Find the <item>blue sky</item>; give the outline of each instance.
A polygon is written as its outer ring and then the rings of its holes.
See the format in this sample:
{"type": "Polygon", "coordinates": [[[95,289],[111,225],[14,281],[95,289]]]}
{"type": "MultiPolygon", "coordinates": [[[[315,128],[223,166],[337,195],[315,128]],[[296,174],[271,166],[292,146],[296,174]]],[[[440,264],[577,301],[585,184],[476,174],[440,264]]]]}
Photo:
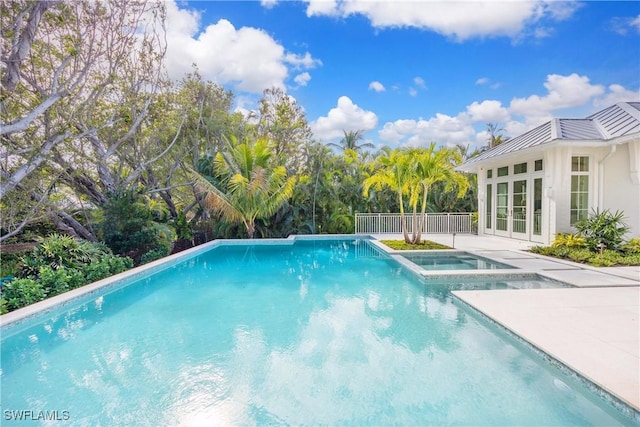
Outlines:
{"type": "Polygon", "coordinates": [[[167,61],[170,77],[178,79],[196,63],[202,76],[236,93],[236,109],[245,113],[255,108],[263,90],[273,86],[282,88],[304,108],[317,141],[338,141],[344,130],[365,130],[365,138],[379,146],[425,145],[429,143],[485,145],[487,137],[486,123],[498,123],[511,138],[554,117],[583,117],[618,101],[640,101],[640,1],[599,1],[569,2],[534,0],[490,1],[333,1],[329,0],[287,1],[264,0],[260,1],[167,1],[167,61]]]}

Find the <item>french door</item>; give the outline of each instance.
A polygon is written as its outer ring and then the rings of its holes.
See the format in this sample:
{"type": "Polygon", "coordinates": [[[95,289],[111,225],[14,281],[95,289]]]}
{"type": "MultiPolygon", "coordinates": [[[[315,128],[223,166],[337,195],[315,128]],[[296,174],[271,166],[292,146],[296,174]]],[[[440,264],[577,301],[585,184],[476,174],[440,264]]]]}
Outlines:
{"type": "Polygon", "coordinates": [[[496,183],[495,214],[495,233],[496,235],[528,240],[530,232],[530,196],[528,190],[528,179],[515,179],[496,183]]]}
{"type": "Polygon", "coordinates": [[[527,218],[528,208],[527,185],[527,180],[525,179],[512,181],[512,193],[510,210],[511,216],[510,221],[511,237],[528,240],[528,223],[527,218]]]}

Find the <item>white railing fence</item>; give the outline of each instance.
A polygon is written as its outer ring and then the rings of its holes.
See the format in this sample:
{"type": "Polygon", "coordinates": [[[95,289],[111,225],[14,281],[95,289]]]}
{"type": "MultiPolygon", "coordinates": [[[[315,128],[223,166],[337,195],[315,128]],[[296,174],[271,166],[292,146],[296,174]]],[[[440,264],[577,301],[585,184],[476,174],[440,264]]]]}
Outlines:
{"type": "MultiPolygon", "coordinates": [[[[472,220],[472,213],[427,213],[423,226],[422,233],[450,233],[469,234],[476,233],[476,225],[472,220]]],[[[402,234],[401,217],[399,213],[356,213],[355,218],[355,234],[402,234]]],[[[408,232],[412,232],[412,214],[405,214],[405,222],[408,232]]]]}

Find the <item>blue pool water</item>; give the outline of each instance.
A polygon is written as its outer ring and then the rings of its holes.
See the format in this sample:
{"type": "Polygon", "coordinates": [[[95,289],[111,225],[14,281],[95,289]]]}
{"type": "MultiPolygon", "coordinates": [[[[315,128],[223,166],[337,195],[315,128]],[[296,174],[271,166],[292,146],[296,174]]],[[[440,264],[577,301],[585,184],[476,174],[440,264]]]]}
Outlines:
{"type": "MultiPolygon", "coordinates": [[[[65,411],[73,425],[242,425],[269,424],[386,425],[633,425],[632,421],[594,393],[470,311],[449,293],[455,285],[437,282],[426,284],[403,272],[397,263],[377,254],[365,241],[298,241],[292,246],[222,246],[122,288],[48,314],[42,318],[2,332],[1,377],[3,425],[30,425],[6,420],[6,410],[65,411]]],[[[510,286],[509,282],[492,282],[485,286],[510,286]]],[[[474,281],[473,288],[484,286],[474,281]]]]}
{"type": "Polygon", "coordinates": [[[514,267],[501,263],[497,262],[481,257],[467,253],[408,253],[401,256],[427,270],[483,270],[506,269],[513,269],[514,267]]]}

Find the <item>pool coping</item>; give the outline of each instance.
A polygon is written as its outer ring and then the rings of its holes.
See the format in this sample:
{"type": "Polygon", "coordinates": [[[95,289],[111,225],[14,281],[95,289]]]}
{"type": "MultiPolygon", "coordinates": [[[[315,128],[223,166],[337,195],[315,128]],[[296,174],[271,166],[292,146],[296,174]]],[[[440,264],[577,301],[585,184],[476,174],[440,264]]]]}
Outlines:
{"type": "Polygon", "coordinates": [[[547,348],[531,339],[526,337],[506,322],[501,321],[495,318],[487,311],[479,307],[475,304],[467,300],[466,296],[474,292],[483,292],[481,291],[453,291],[452,294],[457,301],[474,315],[498,328],[513,339],[525,346],[552,365],[556,367],[566,374],[576,379],[586,387],[593,391],[619,411],[623,413],[637,423],[640,423],[640,408],[633,403],[621,396],[609,387],[607,387],[585,373],[580,371],[547,348]]]}
{"type": "Polygon", "coordinates": [[[458,279],[501,279],[505,280],[512,279],[543,279],[548,281],[555,282],[568,287],[573,287],[573,285],[555,279],[542,276],[538,272],[519,268],[512,265],[507,261],[503,260],[497,260],[484,254],[479,254],[472,250],[452,249],[410,250],[396,250],[391,248],[376,240],[371,240],[370,243],[385,253],[392,259],[418,277],[427,280],[458,279]],[[403,256],[408,253],[425,254],[440,254],[444,253],[457,254],[469,254],[498,263],[510,266],[512,268],[500,269],[456,270],[426,270],[403,256]]]}

